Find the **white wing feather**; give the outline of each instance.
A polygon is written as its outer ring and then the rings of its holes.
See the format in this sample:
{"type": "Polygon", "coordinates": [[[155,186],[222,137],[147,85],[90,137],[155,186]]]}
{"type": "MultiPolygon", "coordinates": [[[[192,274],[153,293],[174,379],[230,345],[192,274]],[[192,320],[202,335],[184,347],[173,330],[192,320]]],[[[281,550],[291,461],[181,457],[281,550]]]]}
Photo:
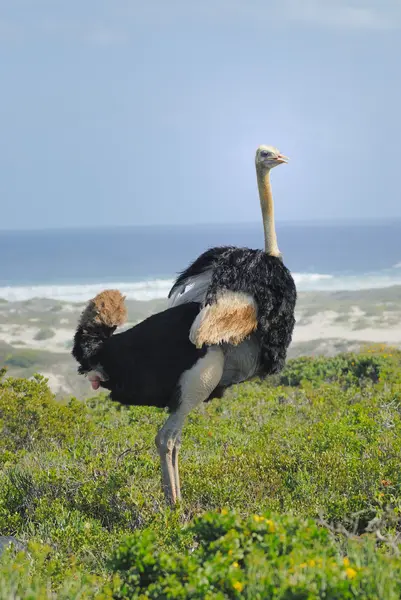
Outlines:
{"type": "MultiPolygon", "coordinates": [[[[221,384],[225,386],[243,381],[251,377],[257,372],[259,361],[259,342],[256,334],[252,333],[238,345],[224,344],[225,361],[224,370],[221,384]]],[[[203,305],[212,277],[212,267],[199,275],[187,278],[183,284],[175,290],[169,300],[169,307],[177,306],[184,303],[194,302],[198,302],[203,305]]],[[[196,345],[199,328],[209,310],[202,309],[194,321],[190,333],[190,341],[196,345]]],[[[254,300],[249,299],[252,305],[254,300]]]]}
{"type": "Polygon", "coordinates": [[[208,288],[210,284],[212,275],[212,269],[210,269],[197,276],[189,278],[178,288],[173,293],[169,300],[168,307],[170,308],[182,304],[192,302],[198,302],[202,304],[204,302],[208,288]]]}

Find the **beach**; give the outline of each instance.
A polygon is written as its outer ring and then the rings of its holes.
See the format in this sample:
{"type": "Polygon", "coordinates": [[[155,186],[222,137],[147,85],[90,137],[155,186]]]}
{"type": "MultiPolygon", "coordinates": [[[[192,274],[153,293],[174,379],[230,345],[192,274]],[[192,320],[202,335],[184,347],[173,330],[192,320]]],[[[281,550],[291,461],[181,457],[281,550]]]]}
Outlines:
{"type": "MultiPolygon", "coordinates": [[[[292,342],[288,354],[289,358],[304,355],[322,355],[329,356],[347,350],[355,351],[365,344],[378,343],[401,347],[401,285],[387,288],[346,291],[327,291],[299,292],[296,313],[296,324],[292,342]]],[[[0,304],[0,363],[7,366],[8,374],[27,377],[39,373],[48,378],[50,388],[57,394],[89,395],[90,388],[85,378],[77,374],[77,366],[70,353],[75,328],[84,304],[48,298],[33,298],[14,302],[2,300],[0,304]]],[[[154,313],[165,308],[167,304],[165,299],[155,298],[151,300],[127,300],[128,321],[122,330],[132,326],[154,313]]]]}
{"type": "MultiPolygon", "coordinates": [[[[118,289],[126,297],[128,321],[125,327],[130,327],[167,306],[167,296],[178,273],[206,249],[224,244],[260,249],[263,242],[260,223],[236,224],[105,228],[101,230],[86,229],[8,232],[0,237],[0,366],[6,366],[10,375],[29,377],[39,372],[48,378],[51,389],[60,396],[72,394],[79,398],[90,395],[91,389],[85,377],[77,375],[77,365],[71,355],[74,332],[85,303],[104,289],[118,289]]],[[[277,223],[277,230],[285,264],[291,272],[297,287],[296,326],[287,357],[319,355],[329,356],[348,350],[356,351],[365,344],[380,343],[401,346],[401,261],[400,251],[401,221],[384,223],[277,223]],[[376,240],[375,253],[371,251],[372,239],[376,240]]]]}

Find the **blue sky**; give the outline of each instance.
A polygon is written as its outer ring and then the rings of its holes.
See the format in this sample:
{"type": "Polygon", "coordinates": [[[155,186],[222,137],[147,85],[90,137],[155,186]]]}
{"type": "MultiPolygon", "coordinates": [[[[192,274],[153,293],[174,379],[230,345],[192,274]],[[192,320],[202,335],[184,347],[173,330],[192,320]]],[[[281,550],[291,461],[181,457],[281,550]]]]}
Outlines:
{"type": "Polygon", "coordinates": [[[253,161],[255,149],[261,143],[273,144],[290,157],[291,163],[272,172],[277,218],[282,221],[363,218],[400,218],[401,108],[401,1],[397,0],[205,0],[196,3],[185,0],[69,0],[0,0],[0,161],[1,229],[87,226],[256,221],[260,218],[253,161]]]}

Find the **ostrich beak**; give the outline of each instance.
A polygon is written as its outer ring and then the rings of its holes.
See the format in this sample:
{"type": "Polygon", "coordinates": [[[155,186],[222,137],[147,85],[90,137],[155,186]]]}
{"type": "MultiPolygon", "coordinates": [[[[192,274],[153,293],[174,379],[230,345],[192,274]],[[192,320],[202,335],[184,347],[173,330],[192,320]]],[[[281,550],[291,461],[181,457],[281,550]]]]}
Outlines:
{"type": "Polygon", "coordinates": [[[279,154],[276,159],[279,163],[288,163],[289,158],[281,154],[279,154]]]}

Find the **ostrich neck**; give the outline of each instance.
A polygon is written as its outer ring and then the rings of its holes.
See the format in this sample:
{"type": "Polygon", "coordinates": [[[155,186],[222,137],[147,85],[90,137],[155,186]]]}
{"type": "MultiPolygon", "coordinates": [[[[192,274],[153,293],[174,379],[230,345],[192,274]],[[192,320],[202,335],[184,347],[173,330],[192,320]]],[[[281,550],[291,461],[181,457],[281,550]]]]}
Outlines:
{"type": "Polygon", "coordinates": [[[257,168],[257,176],[260,200],[263,222],[265,242],[265,251],[268,255],[275,256],[281,256],[281,254],[278,247],[275,227],[274,208],[269,169],[257,168]]]}

